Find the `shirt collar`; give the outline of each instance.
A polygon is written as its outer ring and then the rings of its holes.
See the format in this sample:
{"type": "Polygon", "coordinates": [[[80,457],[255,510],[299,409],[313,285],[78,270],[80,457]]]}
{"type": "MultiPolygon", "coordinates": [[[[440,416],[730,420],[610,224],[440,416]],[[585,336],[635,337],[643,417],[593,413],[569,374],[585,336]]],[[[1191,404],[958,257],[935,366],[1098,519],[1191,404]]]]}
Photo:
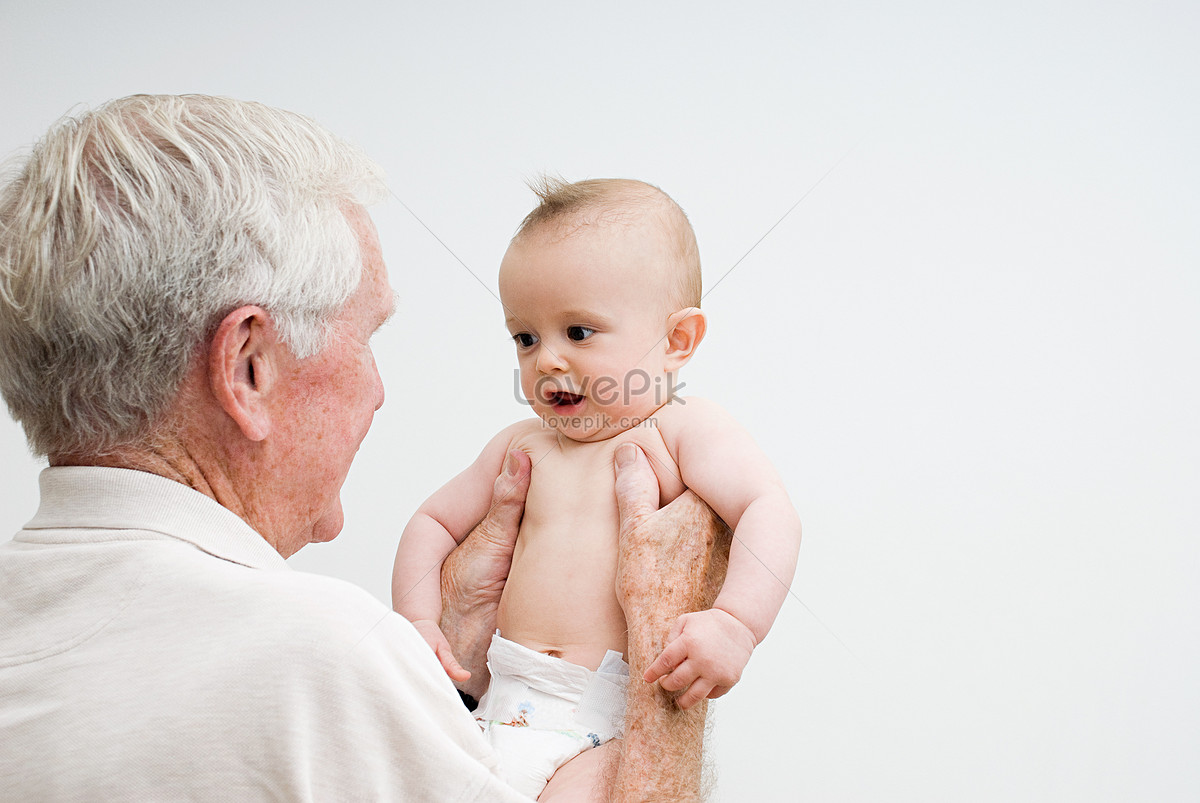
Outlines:
{"type": "Polygon", "coordinates": [[[211,498],[178,482],[152,473],[120,468],[68,466],[45,468],[39,478],[41,497],[38,512],[24,530],[47,530],[96,529],[149,531],[187,542],[216,557],[257,569],[291,570],[285,560],[263,537],[242,519],[211,498]]]}

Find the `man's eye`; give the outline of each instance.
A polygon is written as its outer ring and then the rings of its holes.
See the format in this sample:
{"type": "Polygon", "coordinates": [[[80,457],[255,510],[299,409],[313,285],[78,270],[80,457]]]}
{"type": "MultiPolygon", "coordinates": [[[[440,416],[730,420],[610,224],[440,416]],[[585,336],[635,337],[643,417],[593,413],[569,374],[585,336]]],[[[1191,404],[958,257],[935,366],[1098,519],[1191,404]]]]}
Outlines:
{"type": "Polygon", "coordinates": [[[573,341],[582,341],[594,334],[594,330],[583,326],[570,326],[567,330],[568,338],[573,341]]]}
{"type": "Polygon", "coordinates": [[[518,333],[513,335],[513,339],[518,346],[522,348],[528,348],[535,344],[537,341],[536,337],[527,333],[518,333]]]}

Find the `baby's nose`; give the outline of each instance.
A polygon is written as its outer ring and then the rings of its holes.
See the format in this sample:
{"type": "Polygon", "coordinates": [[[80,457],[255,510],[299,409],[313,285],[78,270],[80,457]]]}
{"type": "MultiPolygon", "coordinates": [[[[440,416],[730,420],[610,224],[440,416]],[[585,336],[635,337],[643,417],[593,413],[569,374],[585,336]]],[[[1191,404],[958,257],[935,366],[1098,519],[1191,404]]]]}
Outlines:
{"type": "Polygon", "coordinates": [[[544,345],[540,345],[536,362],[536,367],[539,372],[544,373],[562,372],[566,370],[567,366],[566,362],[557,354],[552,350],[544,345]]]}

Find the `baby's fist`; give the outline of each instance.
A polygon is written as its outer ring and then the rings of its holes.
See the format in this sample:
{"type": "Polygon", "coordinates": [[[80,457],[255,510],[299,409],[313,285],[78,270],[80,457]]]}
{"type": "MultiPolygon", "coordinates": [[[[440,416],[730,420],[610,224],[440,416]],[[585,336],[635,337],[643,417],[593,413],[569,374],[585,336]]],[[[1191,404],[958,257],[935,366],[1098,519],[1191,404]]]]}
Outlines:
{"type": "Polygon", "coordinates": [[[714,699],[723,695],[738,682],[756,644],[754,633],[733,615],[721,609],[714,609],[685,614],[678,618],[668,636],[662,654],[645,670],[644,679],[649,683],[658,679],[663,690],[680,693],[676,698],[677,705],[684,710],[705,698],[714,699]]]}

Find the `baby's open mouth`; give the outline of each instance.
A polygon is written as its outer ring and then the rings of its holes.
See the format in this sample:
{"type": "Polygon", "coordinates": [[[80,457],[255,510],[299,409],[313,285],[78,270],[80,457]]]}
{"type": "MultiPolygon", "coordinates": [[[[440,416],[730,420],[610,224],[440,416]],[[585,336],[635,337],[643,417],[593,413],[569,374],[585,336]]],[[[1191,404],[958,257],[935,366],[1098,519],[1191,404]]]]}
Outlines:
{"type": "Polygon", "coordinates": [[[570,406],[583,402],[584,396],[563,391],[552,391],[548,396],[548,401],[553,407],[570,406]]]}

